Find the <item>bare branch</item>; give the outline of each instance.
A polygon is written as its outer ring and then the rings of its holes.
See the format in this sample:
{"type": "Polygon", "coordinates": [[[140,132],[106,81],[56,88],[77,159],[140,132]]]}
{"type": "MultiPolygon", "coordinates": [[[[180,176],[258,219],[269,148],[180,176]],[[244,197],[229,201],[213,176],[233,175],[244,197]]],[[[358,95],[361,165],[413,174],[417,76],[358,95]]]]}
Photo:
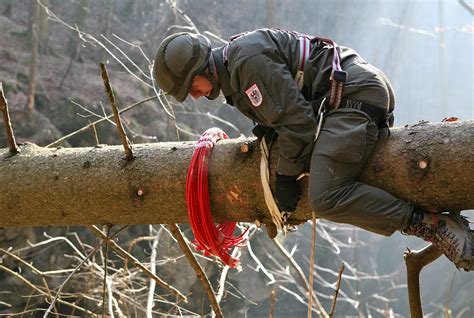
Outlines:
{"type": "Polygon", "coordinates": [[[317,221],[315,212],[313,210],[312,215],[312,238],[311,253],[311,257],[309,271],[309,282],[308,309],[308,318],[312,318],[312,307],[313,285],[313,280],[314,264],[315,252],[316,230],[316,223],[317,221]]]}
{"type": "Polygon", "coordinates": [[[100,46],[119,64],[133,77],[135,78],[143,84],[151,88],[151,85],[138,76],[129,69],[120,59],[120,58],[113,54],[110,49],[92,35],[88,33],[81,31],[77,26],[72,26],[64,21],[55,14],[51,9],[46,7],[40,1],[39,3],[46,11],[50,20],[57,22],[63,25],[67,28],[78,33],[78,37],[83,41],[87,43],[94,43],[100,46]]]}
{"type": "Polygon", "coordinates": [[[219,304],[217,302],[213,288],[209,281],[208,277],[200,265],[197,261],[193,253],[184,239],[182,232],[176,224],[169,224],[168,226],[173,234],[173,235],[177,240],[183,252],[187,257],[190,264],[195,271],[197,276],[201,282],[210,302],[216,317],[223,317],[219,304]]]}
{"type": "MultiPolygon", "coordinates": [[[[127,251],[130,255],[132,251],[132,250],[135,245],[141,241],[152,241],[156,239],[156,236],[143,236],[133,239],[130,243],[127,251]]],[[[128,269],[128,259],[125,259],[124,263],[124,267],[127,271],[128,269]]]]}
{"type": "Polygon", "coordinates": [[[239,134],[241,134],[241,133],[240,129],[230,122],[223,119],[210,113],[210,112],[203,113],[197,112],[186,112],[178,111],[180,112],[175,112],[175,114],[180,114],[194,116],[205,116],[211,119],[211,120],[215,120],[226,125],[234,130],[239,134]]]}
{"type": "Polygon", "coordinates": [[[459,0],[460,4],[472,15],[474,15],[474,5],[470,3],[466,0],[459,0]]]}
{"type": "MultiPolygon", "coordinates": [[[[48,297],[48,294],[40,289],[18,273],[13,271],[10,269],[2,265],[0,265],[0,269],[8,273],[22,281],[31,288],[37,292],[47,297],[48,297]]],[[[58,298],[57,302],[63,304],[81,311],[88,314],[89,315],[95,317],[99,317],[99,315],[97,315],[90,311],[81,307],[58,298]]],[[[49,308],[48,310],[43,317],[47,317],[48,312],[49,314],[49,308]]],[[[58,292],[57,296],[60,293],[58,292]]]]}
{"type": "MultiPolygon", "coordinates": [[[[224,295],[225,290],[225,286],[227,274],[230,268],[230,266],[226,265],[223,269],[220,276],[219,280],[217,297],[216,298],[219,305],[224,295]]],[[[248,229],[248,234],[249,232],[247,239],[247,246],[250,251],[250,237],[251,237],[256,233],[258,229],[255,225],[251,225],[248,229]]],[[[231,255],[232,258],[239,258],[241,253],[241,247],[235,247],[232,252],[231,255]]],[[[266,270],[265,268],[264,271],[266,270]]]]}
{"type": "MultiPolygon", "coordinates": [[[[300,278],[304,285],[305,289],[309,292],[310,288],[308,281],[305,276],[303,271],[299,265],[294,259],[288,252],[284,246],[276,239],[275,239],[273,240],[272,240],[278,248],[288,260],[293,267],[297,272],[300,278]]],[[[328,315],[320,303],[316,295],[314,295],[314,299],[317,306],[319,310],[322,314],[324,316],[328,315]]]]}
{"type": "Polygon", "coordinates": [[[99,229],[95,226],[88,226],[89,229],[100,238],[104,240],[117,254],[132,261],[134,265],[138,267],[163,287],[167,289],[184,301],[187,302],[187,298],[180,292],[172,286],[165,282],[157,276],[151,273],[151,271],[147,268],[137,259],[133,256],[128,253],[115,243],[112,239],[112,237],[108,238],[106,234],[105,234],[99,229]]]}
{"type": "Polygon", "coordinates": [[[227,41],[221,37],[209,31],[204,31],[203,33],[209,37],[213,38],[219,42],[223,44],[227,44],[229,42],[227,41]]]}
{"type": "MultiPolygon", "coordinates": [[[[8,251],[1,248],[0,247],[0,252],[1,252],[11,257],[17,261],[21,263],[32,270],[32,272],[36,273],[36,274],[40,275],[46,291],[47,293],[47,300],[51,302],[53,298],[51,292],[51,291],[46,281],[45,277],[45,273],[39,270],[30,263],[27,262],[18,256],[8,251]]],[[[54,306],[54,310],[57,317],[58,315],[57,310],[54,306]]]]}
{"type": "MultiPolygon", "coordinates": [[[[128,61],[146,78],[149,80],[151,79],[149,75],[148,75],[133,61],[132,61],[128,55],[110,40],[105,36],[103,34],[100,36],[104,39],[111,45],[121,53],[126,59],[128,61]]],[[[147,58],[148,62],[151,62],[148,60],[147,58]]],[[[141,51],[142,53],[144,52],[142,51],[141,51]]]]}
{"type": "Polygon", "coordinates": [[[275,283],[275,279],[274,275],[267,270],[267,269],[257,257],[254,253],[252,247],[251,243],[249,240],[247,243],[247,251],[251,257],[256,263],[257,264],[257,268],[254,270],[257,272],[261,269],[264,274],[269,278],[269,282],[266,284],[271,284],[275,283]]]}
{"type": "MultiPolygon", "coordinates": [[[[152,64],[150,60],[143,51],[141,47],[141,46],[134,44],[123,39],[115,34],[112,34],[112,36],[113,36],[119,40],[127,44],[132,47],[136,48],[140,51],[142,55],[150,65],[152,64]]],[[[145,77],[149,78],[150,77],[145,75],[145,77]]]]}
{"type": "Polygon", "coordinates": [[[90,110],[73,100],[69,101],[74,105],[78,107],[91,115],[92,115],[101,119],[104,118],[104,117],[90,110]]]}
{"type": "Polygon", "coordinates": [[[271,294],[271,300],[269,314],[269,318],[273,318],[273,316],[275,308],[276,300],[276,293],[275,289],[272,289],[271,294]]]}
{"type": "Polygon", "coordinates": [[[342,263],[339,271],[337,285],[334,295],[333,301],[331,307],[330,314],[329,312],[329,317],[332,318],[334,315],[335,308],[339,291],[341,283],[342,275],[343,272],[345,267],[344,264],[345,263],[342,263]]]}
{"type": "MultiPolygon", "coordinates": [[[[108,272],[107,268],[108,262],[108,244],[106,244],[105,247],[105,251],[103,261],[104,268],[103,283],[103,292],[102,296],[103,308],[103,317],[105,317],[106,313],[106,303],[105,301],[107,289],[107,283],[108,275],[107,277],[108,272]]],[[[105,229],[106,229],[107,239],[109,239],[111,226],[107,225],[104,225],[105,229]]],[[[110,300],[110,296],[109,298],[109,302],[110,300]]]]}
{"type": "MultiPolygon", "coordinates": [[[[57,301],[61,303],[63,302],[59,299],[62,290],[67,283],[72,277],[89,258],[101,247],[104,242],[99,243],[101,244],[96,245],[93,249],[74,269],[60,286],[57,292],[55,297],[51,303],[43,317],[46,318],[57,301]]],[[[110,239],[114,238],[117,235],[122,231],[128,227],[129,226],[124,226],[118,230],[112,235],[110,239]]]]}
{"type": "Polygon", "coordinates": [[[176,2],[174,1],[166,0],[166,3],[170,5],[171,8],[177,12],[192,29],[198,33],[200,33],[197,27],[196,26],[189,17],[189,16],[184,13],[181,9],[176,6],[176,2]]]}
{"type": "Polygon", "coordinates": [[[408,293],[409,299],[411,317],[416,318],[423,318],[423,312],[420,295],[419,275],[424,266],[429,264],[441,256],[443,253],[433,245],[431,244],[418,251],[412,251],[408,249],[404,256],[407,270],[408,293]]]}
{"type": "MultiPolygon", "coordinates": [[[[156,275],[156,264],[157,250],[160,238],[163,231],[163,229],[161,226],[157,234],[153,238],[153,242],[151,247],[150,264],[151,272],[156,275]]],[[[150,280],[148,293],[147,306],[147,318],[153,318],[152,309],[154,306],[154,295],[156,283],[154,280],[150,280]]],[[[149,225],[151,234],[153,231],[153,226],[149,225]]],[[[129,246],[129,249],[133,246],[129,246]]]]}
{"type": "MultiPolygon", "coordinates": [[[[164,98],[168,105],[170,105],[169,104],[166,98],[166,93],[164,93],[161,89],[159,90],[158,91],[156,85],[154,85],[154,79],[152,75],[153,83],[153,85],[152,86],[156,96],[158,99],[164,110],[168,116],[174,119],[176,119],[175,118],[174,114],[167,109],[164,102],[163,103],[162,98],[164,98]]],[[[152,73],[152,69],[150,66],[150,74],[152,73]]],[[[172,112],[172,107],[171,110],[172,112]]]]}
{"type": "MultiPolygon", "coordinates": [[[[94,125],[96,125],[102,122],[107,120],[108,122],[114,115],[112,114],[106,117],[95,121],[86,126],[83,127],[65,136],[45,146],[47,148],[56,146],[69,139],[81,133],[89,130],[94,125]]],[[[156,96],[152,96],[144,99],[140,101],[128,106],[124,108],[119,111],[119,115],[127,111],[148,101],[153,100],[157,98],[156,96]]]]}

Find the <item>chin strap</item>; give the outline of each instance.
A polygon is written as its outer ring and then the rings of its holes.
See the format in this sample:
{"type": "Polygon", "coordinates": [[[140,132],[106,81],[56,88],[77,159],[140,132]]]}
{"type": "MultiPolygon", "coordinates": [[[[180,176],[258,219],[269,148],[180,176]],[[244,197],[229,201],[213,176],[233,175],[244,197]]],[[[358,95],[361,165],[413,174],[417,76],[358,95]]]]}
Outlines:
{"type": "Polygon", "coordinates": [[[216,69],[214,61],[214,59],[212,51],[209,57],[208,65],[202,73],[201,76],[205,77],[211,84],[212,86],[212,90],[210,96],[206,96],[207,99],[212,100],[216,99],[219,95],[220,91],[220,86],[214,75],[216,74],[216,69]]]}

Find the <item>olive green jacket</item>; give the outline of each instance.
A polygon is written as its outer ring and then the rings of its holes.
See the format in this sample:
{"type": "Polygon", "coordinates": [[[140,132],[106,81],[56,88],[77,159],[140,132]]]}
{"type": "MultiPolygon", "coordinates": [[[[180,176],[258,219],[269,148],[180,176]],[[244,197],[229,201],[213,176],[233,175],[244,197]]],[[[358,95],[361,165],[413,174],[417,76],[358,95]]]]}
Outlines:
{"type": "MultiPolygon", "coordinates": [[[[262,29],[240,35],[231,40],[228,45],[213,50],[213,56],[222,92],[225,96],[228,103],[237,107],[243,114],[259,124],[276,129],[278,136],[280,155],[277,172],[287,175],[296,175],[308,168],[312,151],[316,128],[316,119],[312,108],[311,101],[327,95],[329,91],[329,81],[333,52],[331,48],[321,42],[313,45],[304,69],[304,85],[301,92],[294,79],[298,67],[300,52],[300,35],[294,32],[269,29],[262,29]]],[[[346,63],[366,63],[353,50],[341,47],[342,67],[346,63]]],[[[361,81],[360,74],[357,78],[349,78],[345,95],[355,91],[350,88],[361,81]]]]}

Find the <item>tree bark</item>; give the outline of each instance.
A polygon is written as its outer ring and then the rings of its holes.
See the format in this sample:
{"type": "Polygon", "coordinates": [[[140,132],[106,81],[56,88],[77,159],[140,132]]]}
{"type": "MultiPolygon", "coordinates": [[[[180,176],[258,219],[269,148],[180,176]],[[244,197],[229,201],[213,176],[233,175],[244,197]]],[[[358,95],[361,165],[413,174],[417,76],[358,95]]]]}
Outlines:
{"type": "MultiPolygon", "coordinates": [[[[124,159],[122,146],[108,146],[100,148],[43,148],[30,144],[22,145],[20,153],[12,157],[7,149],[0,149],[0,226],[33,226],[56,225],[178,223],[188,222],[185,194],[185,182],[188,167],[196,142],[168,142],[164,143],[135,145],[135,158],[129,162],[124,159]]],[[[391,137],[381,139],[361,178],[363,182],[382,188],[417,205],[444,211],[456,211],[474,208],[474,193],[472,185],[474,178],[474,121],[432,124],[427,123],[393,129],[391,137]]],[[[210,197],[213,214],[216,221],[226,220],[271,222],[263,197],[259,174],[260,153],[258,144],[252,139],[234,139],[217,142],[211,157],[209,175],[210,197]],[[241,152],[242,143],[250,143],[248,152],[241,152]]],[[[304,195],[294,216],[300,223],[312,218],[312,213],[304,195]]],[[[271,162],[275,163],[279,152],[274,147],[271,162]]],[[[308,178],[304,178],[305,192],[308,178]]]]}

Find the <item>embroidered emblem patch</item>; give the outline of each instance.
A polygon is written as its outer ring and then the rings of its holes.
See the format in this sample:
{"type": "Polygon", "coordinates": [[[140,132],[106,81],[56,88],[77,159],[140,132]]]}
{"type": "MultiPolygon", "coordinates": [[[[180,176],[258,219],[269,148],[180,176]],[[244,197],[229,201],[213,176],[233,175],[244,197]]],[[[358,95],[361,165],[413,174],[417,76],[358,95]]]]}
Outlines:
{"type": "Polygon", "coordinates": [[[257,85],[258,84],[254,84],[249,88],[245,91],[253,106],[257,107],[261,105],[263,101],[262,95],[257,85]]]}

